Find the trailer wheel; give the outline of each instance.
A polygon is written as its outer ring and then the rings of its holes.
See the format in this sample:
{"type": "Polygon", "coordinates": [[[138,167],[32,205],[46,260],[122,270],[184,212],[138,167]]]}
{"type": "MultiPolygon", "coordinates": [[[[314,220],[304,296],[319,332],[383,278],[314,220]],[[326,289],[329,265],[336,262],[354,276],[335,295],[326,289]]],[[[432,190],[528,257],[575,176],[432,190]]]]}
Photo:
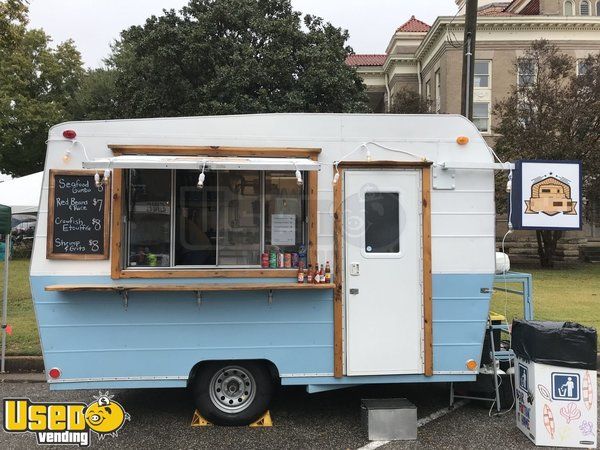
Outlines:
{"type": "Polygon", "coordinates": [[[205,364],[199,368],[193,382],[193,392],[196,406],[201,415],[209,421],[218,425],[238,426],[250,424],[257,420],[267,411],[273,392],[273,381],[267,367],[259,362],[251,361],[247,362],[217,362],[205,364]]]}

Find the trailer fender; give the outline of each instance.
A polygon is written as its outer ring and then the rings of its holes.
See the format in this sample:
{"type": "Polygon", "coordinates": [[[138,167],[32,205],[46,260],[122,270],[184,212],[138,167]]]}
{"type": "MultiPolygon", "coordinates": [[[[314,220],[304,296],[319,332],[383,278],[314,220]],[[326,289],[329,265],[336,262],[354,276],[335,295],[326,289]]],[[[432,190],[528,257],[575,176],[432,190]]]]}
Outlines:
{"type": "Polygon", "coordinates": [[[280,385],[280,378],[279,371],[277,367],[272,361],[265,359],[247,359],[241,360],[233,359],[231,360],[206,360],[200,361],[193,366],[190,371],[187,382],[187,387],[189,387],[199,369],[204,365],[210,363],[218,362],[219,363],[230,363],[257,362],[263,364],[267,367],[275,384],[280,385]]]}

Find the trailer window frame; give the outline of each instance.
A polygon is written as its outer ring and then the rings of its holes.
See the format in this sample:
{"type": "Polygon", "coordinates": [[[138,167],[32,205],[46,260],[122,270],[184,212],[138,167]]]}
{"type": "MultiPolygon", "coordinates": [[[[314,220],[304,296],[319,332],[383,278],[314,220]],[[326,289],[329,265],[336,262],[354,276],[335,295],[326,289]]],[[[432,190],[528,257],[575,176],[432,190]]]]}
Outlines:
{"type": "MultiPolygon", "coordinates": [[[[298,269],[265,269],[258,266],[231,267],[223,266],[190,266],[144,267],[131,268],[126,265],[126,257],[129,252],[127,240],[126,207],[127,203],[125,186],[127,169],[114,169],[112,178],[113,188],[113,205],[111,217],[111,275],[112,279],[133,278],[294,278],[298,269]]],[[[317,161],[321,150],[314,148],[264,148],[232,147],[189,147],[143,146],[111,145],[110,147],[116,156],[127,154],[182,156],[240,156],[298,158],[309,158],[317,161]]],[[[307,248],[307,256],[308,264],[315,264],[317,255],[317,172],[309,171],[304,175],[306,202],[305,207],[307,223],[305,241],[307,248]]]]}

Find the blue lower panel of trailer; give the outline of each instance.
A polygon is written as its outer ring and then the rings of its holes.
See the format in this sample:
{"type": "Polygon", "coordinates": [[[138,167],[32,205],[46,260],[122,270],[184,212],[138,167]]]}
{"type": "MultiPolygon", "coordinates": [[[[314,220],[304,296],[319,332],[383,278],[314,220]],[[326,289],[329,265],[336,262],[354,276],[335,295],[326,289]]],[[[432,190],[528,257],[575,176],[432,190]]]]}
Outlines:
{"type": "MultiPolygon", "coordinates": [[[[252,359],[270,360],[277,368],[284,384],[348,384],[453,381],[469,381],[474,376],[466,371],[465,364],[470,358],[479,361],[491,294],[482,292],[482,288],[492,289],[493,275],[433,275],[434,376],[412,375],[333,378],[333,291],[274,291],[271,304],[266,292],[204,292],[200,305],[194,292],[172,292],[156,293],[130,292],[127,309],[118,293],[87,292],[71,293],[43,291],[47,284],[111,284],[111,279],[103,277],[32,277],[32,290],[46,368],[59,367],[62,373],[61,382],[51,384],[53,389],[172,387],[184,387],[194,364],[207,360],[252,359]]],[[[153,284],[164,282],[190,283],[196,280],[150,280],[153,284]]],[[[225,280],[229,283],[244,280],[225,280]]]]}

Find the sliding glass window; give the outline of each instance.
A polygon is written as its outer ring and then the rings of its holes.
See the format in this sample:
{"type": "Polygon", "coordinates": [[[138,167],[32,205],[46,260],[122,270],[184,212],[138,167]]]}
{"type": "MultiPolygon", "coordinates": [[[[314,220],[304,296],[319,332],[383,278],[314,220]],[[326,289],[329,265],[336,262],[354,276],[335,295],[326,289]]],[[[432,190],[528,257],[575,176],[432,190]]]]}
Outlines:
{"type": "Polygon", "coordinates": [[[307,227],[306,186],[299,186],[293,172],[234,171],[207,171],[203,189],[197,187],[199,172],[191,170],[149,170],[131,170],[128,178],[128,214],[126,222],[127,234],[128,267],[261,267],[261,253],[272,251],[283,253],[306,253],[307,227]]]}

